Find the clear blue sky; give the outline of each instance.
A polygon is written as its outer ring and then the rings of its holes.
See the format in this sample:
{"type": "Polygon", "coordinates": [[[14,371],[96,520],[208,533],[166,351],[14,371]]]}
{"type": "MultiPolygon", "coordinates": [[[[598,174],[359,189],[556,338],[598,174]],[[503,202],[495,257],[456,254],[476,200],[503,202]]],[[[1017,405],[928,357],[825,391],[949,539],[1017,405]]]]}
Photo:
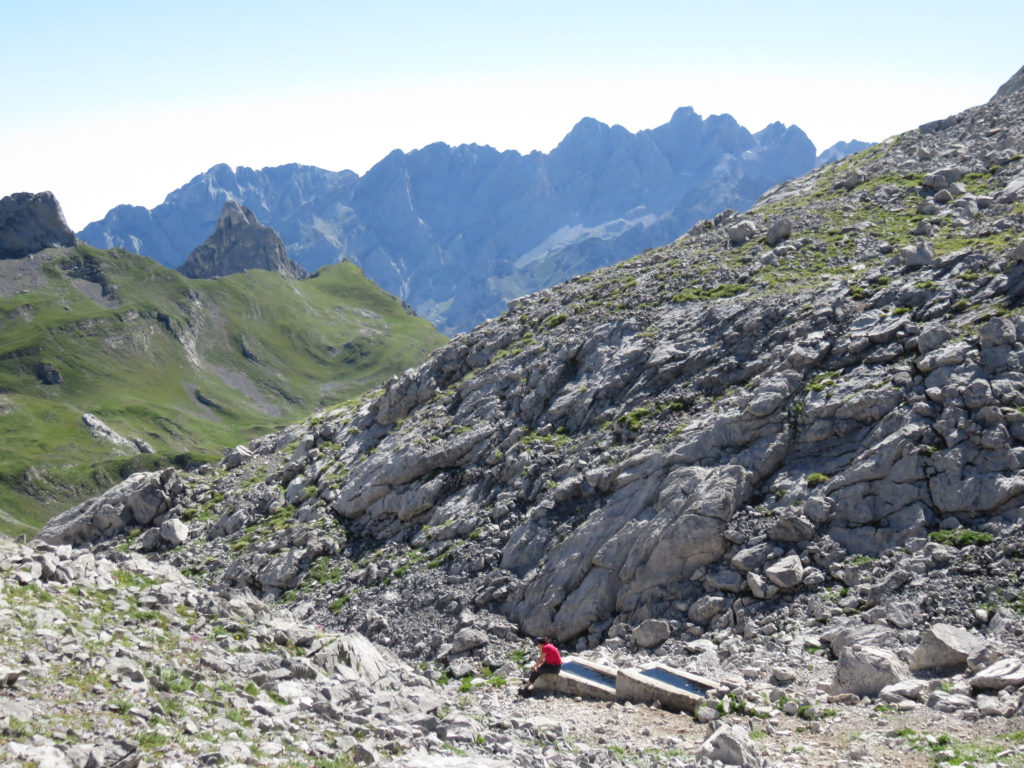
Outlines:
{"type": "Polygon", "coordinates": [[[410,150],[435,141],[488,144],[503,149],[550,151],[583,115],[637,130],[664,124],[678,106],[691,106],[703,116],[728,112],[753,132],[774,121],[801,126],[820,150],[842,139],[878,140],[985,101],[1024,63],[1024,4],[1020,0],[838,3],[801,1],[700,3],[652,0],[571,2],[391,1],[194,2],[193,0],[5,3],[0,63],[4,114],[0,124],[0,193],[52,190],[76,231],[120,202],[153,207],[174,189],[218,162],[259,168],[293,162],[362,173],[394,147],[410,150]]]}

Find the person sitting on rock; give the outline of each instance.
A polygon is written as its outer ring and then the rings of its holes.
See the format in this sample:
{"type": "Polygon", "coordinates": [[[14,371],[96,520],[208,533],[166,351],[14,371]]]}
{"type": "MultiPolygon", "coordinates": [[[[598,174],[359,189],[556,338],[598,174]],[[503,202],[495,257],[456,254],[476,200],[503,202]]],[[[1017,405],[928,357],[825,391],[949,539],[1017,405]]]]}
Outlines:
{"type": "Polygon", "coordinates": [[[533,666],[525,685],[521,690],[524,695],[528,695],[532,692],[534,683],[541,674],[559,674],[562,663],[561,655],[558,650],[548,637],[537,637],[532,640],[539,650],[539,658],[533,666]]]}

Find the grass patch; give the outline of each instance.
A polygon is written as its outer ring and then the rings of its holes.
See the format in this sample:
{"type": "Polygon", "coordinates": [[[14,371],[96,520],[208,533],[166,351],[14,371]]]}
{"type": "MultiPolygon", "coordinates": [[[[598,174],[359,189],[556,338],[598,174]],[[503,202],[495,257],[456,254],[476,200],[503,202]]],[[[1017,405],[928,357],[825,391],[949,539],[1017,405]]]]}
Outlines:
{"type": "Polygon", "coordinates": [[[0,390],[5,396],[4,446],[0,447],[0,506],[12,519],[0,518],[0,530],[13,534],[33,531],[53,514],[116,483],[133,472],[173,465],[188,467],[219,459],[224,450],[303,418],[312,411],[364,393],[421,360],[445,340],[425,320],[409,315],[398,300],[380,290],[351,263],[326,266],[308,280],[286,280],[276,273],[256,269],[214,280],[191,280],[154,262],[119,249],[104,251],[82,244],[74,248],[49,250],[41,258],[39,284],[26,285],[26,292],[0,298],[0,390]],[[156,452],[128,456],[108,442],[94,439],[82,421],[83,412],[92,413],[123,437],[145,440],[156,452]],[[92,300],[71,279],[86,270],[108,292],[105,304],[92,300]],[[42,385],[34,373],[39,364],[53,364],[64,378],[60,385],[42,385]]]}
{"type": "Polygon", "coordinates": [[[992,542],[993,536],[987,533],[970,529],[957,529],[953,530],[939,530],[928,533],[929,540],[946,545],[961,548],[972,545],[983,546],[992,542]]]}

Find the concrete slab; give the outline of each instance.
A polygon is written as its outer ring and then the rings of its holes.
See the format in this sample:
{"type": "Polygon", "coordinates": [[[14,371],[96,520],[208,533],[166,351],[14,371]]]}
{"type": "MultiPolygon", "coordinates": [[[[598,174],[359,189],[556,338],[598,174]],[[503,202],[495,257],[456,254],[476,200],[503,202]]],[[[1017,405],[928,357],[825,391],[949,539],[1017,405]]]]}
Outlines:
{"type": "Polygon", "coordinates": [[[573,657],[564,657],[560,673],[556,675],[548,674],[539,676],[533,688],[538,691],[551,691],[571,695],[604,700],[616,700],[616,677],[618,669],[573,657]]]}
{"type": "Polygon", "coordinates": [[[651,704],[658,701],[664,709],[677,712],[684,711],[694,714],[698,706],[704,702],[707,693],[716,689],[719,685],[711,679],[680,670],[667,668],[654,662],[637,668],[618,671],[616,678],[616,690],[618,698],[634,702],[651,704]]]}

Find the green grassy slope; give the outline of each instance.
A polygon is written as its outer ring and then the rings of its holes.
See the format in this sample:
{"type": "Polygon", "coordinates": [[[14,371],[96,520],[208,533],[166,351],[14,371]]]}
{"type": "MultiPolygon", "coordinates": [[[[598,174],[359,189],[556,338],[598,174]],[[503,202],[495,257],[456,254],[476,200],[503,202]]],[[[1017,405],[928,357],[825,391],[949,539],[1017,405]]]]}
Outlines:
{"type": "Polygon", "coordinates": [[[418,363],[445,340],[426,321],[408,314],[398,300],[382,291],[349,262],[326,267],[306,281],[286,280],[276,273],[256,270],[213,280],[190,280],[149,260],[120,250],[102,251],[81,244],[73,249],[51,249],[17,265],[5,264],[0,305],[0,530],[13,534],[34,529],[54,513],[139,469],[215,459],[227,448],[371,389],[399,371],[418,363]],[[91,412],[122,436],[147,441],[157,453],[143,456],[94,439],[80,417],[91,412]],[[55,367],[64,379],[60,385],[44,385],[35,374],[40,363],[55,367]]]}

